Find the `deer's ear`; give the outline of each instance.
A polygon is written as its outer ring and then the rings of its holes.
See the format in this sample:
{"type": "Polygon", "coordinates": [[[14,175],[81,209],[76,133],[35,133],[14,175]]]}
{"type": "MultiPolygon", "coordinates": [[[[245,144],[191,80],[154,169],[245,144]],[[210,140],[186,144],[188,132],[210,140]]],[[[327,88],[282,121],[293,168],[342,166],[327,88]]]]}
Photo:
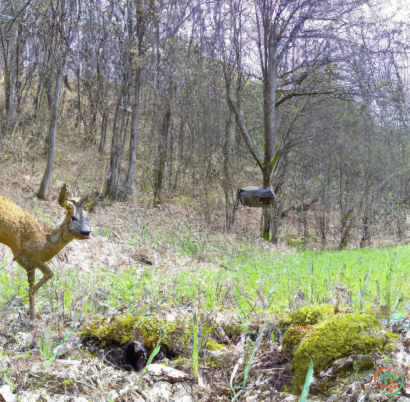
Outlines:
{"type": "Polygon", "coordinates": [[[58,201],[60,206],[66,209],[67,209],[67,205],[66,201],[67,197],[67,187],[64,183],[61,189],[58,201]]]}
{"type": "Polygon", "coordinates": [[[74,216],[76,212],[76,208],[74,204],[72,202],[68,201],[65,208],[66,210],[66,215],[69,216],[74,216]]]}

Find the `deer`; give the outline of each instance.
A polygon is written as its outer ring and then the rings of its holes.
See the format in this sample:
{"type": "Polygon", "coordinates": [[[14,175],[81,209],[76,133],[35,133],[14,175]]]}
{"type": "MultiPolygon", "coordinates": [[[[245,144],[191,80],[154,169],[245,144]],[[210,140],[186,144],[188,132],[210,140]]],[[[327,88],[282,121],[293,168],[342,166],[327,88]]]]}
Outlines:
{"type": "Polygon", "coordinates": [[[16,261],[27,273],[29,288],[29,315],[31,320],[35,320],[35,295],[42,286],[55,275],[46,263],[49,261],[74,239],[81,240],[91,239],[91,228],[89,220],[81,202],[73,200],[67,200],[67,188],[65,183],[61,189],[58,201],[59,205],[65,209],[66,213],[64,220],[59,227],[46,229],[31,215],[10,200],[0,196],[0,243],[4,244],[10,248],[16,261]],[[41,270],[43,277],[35,284],[35,269],[41,270]]]}

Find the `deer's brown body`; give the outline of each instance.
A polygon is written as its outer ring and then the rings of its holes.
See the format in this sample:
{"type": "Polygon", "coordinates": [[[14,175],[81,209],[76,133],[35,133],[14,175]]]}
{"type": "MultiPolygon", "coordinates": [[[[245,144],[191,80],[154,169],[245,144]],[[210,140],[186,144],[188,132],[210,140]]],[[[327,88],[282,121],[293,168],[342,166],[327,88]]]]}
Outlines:
{"type": "Polygon", "coordinates": [[[66,217],[60,226],[54,229],[47,230],[40,225],[32,216],[24,211],[10,200],[0,196],[0,242],[6,245],[12,250],[15,261],[27,271],[29,286],[30,308],[30,318],[35,318],[35,294],[40,287],[51,278],[54,274],[46,264],[50,260],[56,255],[69,243],[75,239],[83,240],[90,237],[91,230],[88,219],[85,215],[84,211],[74,202],[66,202],[66,189],[63,185],[60,196],[59,202],[66,210],[66,217]],[[38,268],[44,275],[36,285],[35,283],[35,269],[38,268]]]}

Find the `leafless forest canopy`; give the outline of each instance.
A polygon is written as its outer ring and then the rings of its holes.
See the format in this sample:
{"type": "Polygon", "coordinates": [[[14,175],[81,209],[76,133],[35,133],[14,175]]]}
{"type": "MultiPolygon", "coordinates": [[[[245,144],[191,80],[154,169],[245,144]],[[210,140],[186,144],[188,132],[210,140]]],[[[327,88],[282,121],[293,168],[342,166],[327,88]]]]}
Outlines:
{"type": "Polygon", "coordinates": [[[352,245],[368,246],[380,238],[404,239],[408,233],[410,197],[409,77],[408,73],[409,25],[403,8],[372,0],[65,0],[1,0],[0,5],[0,61],[1,75],[0,168],[21,159],[42,161],[42,182],[36,193],[43,199],[50,196],[56,166],[66,153],[76,154],[83,171],[99,165],[100,175],[86,184],[89,190],[100,190],[105,197],[123,202],[129,200],[137,191],[149,193],[153,207],[165,203],[172,197],[189,197],[197,202],[207,225],[217,218],[226,230],[232,229],[236,188],[246,185],[272,188],[277,196],[276,201],[261,212],[261,235],[274,243],[292,227],[305,239],[313,236],[318,241],[332,241],[339,249],[352,245]]]}

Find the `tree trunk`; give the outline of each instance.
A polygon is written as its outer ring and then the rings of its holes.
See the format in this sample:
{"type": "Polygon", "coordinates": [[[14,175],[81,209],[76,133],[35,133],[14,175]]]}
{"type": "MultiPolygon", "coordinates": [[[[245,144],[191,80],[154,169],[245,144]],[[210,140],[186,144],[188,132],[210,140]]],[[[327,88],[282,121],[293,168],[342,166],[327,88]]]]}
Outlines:
{"type": "Polygon", "coordinates": [[[131,133],[130,137],[129,162],[128,167],[126,187],[125,196],[128,200],[133,194],[133,186],[135,174],[136,164],[136,160],[138,141],[138,135],[140,115],[140,102],[141,80],[141,69],[137,64],[135,75],[135,93],[133,110],[132,121],[131,133]]]}
{"type": "Polygon", "coordinates": [[[232,139],[232,132],[234,136],[235,130],[235,115],[231,112],[228,120],[226,124],[225,135],[225,140],[223,150],[223,161],[224,181],[223,185],[224,189],[225,203],[225,226],[227,231],[230,231],[233,223],[232,214],[231,191],[232,187],[230,169],[230,158],[234,151],[234,139],[232,139]]]}
{"type": "MultiPolygon", "coordinates": [[[[6,65],[4,72],[4,76],[5,96],[5,104],[7,120],[7,125],[9,129],[10,127],[10,113],[11,93],[11,76],[10,71],[6,65]]],[[[11,131],[7,130],[8,134],[11,133],[9,132],[11,131]]]]}
{"type": "Polygon", "coordinates": [[[162,192],[162,188],[165,168],[167,155],[167,141],[169,129],[171,112],[170,109],[170,104],[171,103],[167,102],[165,113],[160,130],[159,136],[158,151],[158,155],[156,163],[155,181],[154,188],[154,199],[153,203],[154,207],[160,204],[160,197],[162,192]]]}
{"type": "Polygon", "coordinates": [[[129,84],[126,82],[121,93],[118,98],[113,127],[113,131],[111,151],[110,166],[106,184],[105,195],[112,199],[116,199],[119,197],[118,190],[120,179],[120,175],[124,144],[124,137],[128,120],[129,90],[129,84]]]}
{"type": "Polygon", "coordinates": [[[117,193],[122,154],[122,140],[118,126],[118,121],[120,118],[120,109],[122,93],[118,100],[115,114],[114,119],[112,141],[111,148],[110,167],[107,179],[106,191],[105,192],[106,196],[112,199],[117,199],[117,193]]]}
{"type": "Polygon", "coordinates": [[[9,88],[9,100],[8,119],[8,123],[10,130],[14,129],[16,109],[16,75],[17,69],[16,69],[18,61],[17,49],[18,47],[17,43],[17,39],[13,34],[10,45],[10,65],[9,88]]]}
{"type": "MultiPolygon", "coordinates": [[[[77,112],[75,126],[78,130],[79,134],[81,134],[81,121],[83,121],[82,115],[81,104],[81,91],[80,84],[80,70],[78,67],[76,71],[77,101],[77,112]]],[[[86,131],[86,126],[85,129],[86,131]]]]}
{"type": "MultiPolygon", "coordinates": [[[[143,9],[143,3],[137,0],[135,3],[136,9],[135,8],[136,16],[136,24],[134,28],[138,41],[138,48],[137,59],[135,62],[134,89],[134,102],[132,114],[132,123],[130,139],[130,150],[127,176],[125,188],[124,198],[129,199],[133,194],[133,187],[136,165],[136,160],[138,141],[138,135],[140,116],[141,75],[142,71],[141,64],[144,58],[144,46],[143,46],[146,27],[145,16],[141,10],[143,9]]],[[[130,22],[129,27],[129,32],[130,42],[133,35],[131,28],[132,24],[130,22]]]]}
{"type": "Polygon", "coordinates": [[[282,204],[276,200],[272,203],[271,220],[272,218],[271,233],[271,241],[273,244],[277,244],[278,240],[278,235],[279,229],[281,222],[281,214],[282,208],[281,206],[282,204]]]}
{"type": "Polygon", "coordinates": [[[42,199],[46,199],[50,194],[52,181],[53,167],[55,144],[56,130],[58,111],[59,100],[60,96],[63,76],[63,69],[61,68],[56,78],[55,87],[49,97],[51,101],[50,108],[51,112],[49,130],[49,140],[48,159],[46,169],[42,181],[40,189],[38,193],[38,198],[42,199]]]}
{"type": "Polygon", "coordinates": [[[39,113],[40,109],[41,101],[43,94],[45,82],[45,73],[46,75],[45,69],[42,69],[42,70],[39,75],[39,79],[37,89],[36,96],[34,100],[35,112],[35,123],[39,122],[38,121],[39,113]]]}
{"type": "Polygon", "coordinates": [[[171,189],[172,187],[173,178],[174,174],[174,153],[175,133],[175,129],[171,130],[170,131],[169,145],[168,154],[168,158],[167,162],[169,175],[168,180],[168,188],[171,189]]]}
{"type": "MultiPolygon", "coordinates": [[[[96,131],[97,117],[101,99],[104,95],[104,81],[100,69],[100,62],[101,61],[97,60],[97,89],[95,97],[90,96],[90,103],[91,117],[89,127],[89,134],[91,138],[96,131]]],[[[91,90],[90,93],[91,95],[91,90]]]]}
{"type": "Polygon", "coordinates": [[[262,231],[261,235],[266,241],[270,241],[270,234],[271,226],[273,219],[273,215],[271,205],[267,205],[263,207],[262,214],[262,223],[261,221],[262,227],[262,231]]]}
{"type": "Polygon", "coordinates": [[[173,186],[173,190],[177,190],[176,189],[180,181],[180,177],[182,176],[182,171],[185,163],[184,162],[184,125],[185,123],[182,115],[181,114],[180,121],[180,126],[178,136],[178,163],[173,186]]]}
{"type": "MultiPolygon", "coordinates": [[[[122,141],[122,147],[124,150],[126,140],[128,123],[129,123],[129,115],[128,108],[124,108],[122,116],[122,121],[120,133],[122,141]]],[[[128,104],[128,99],[127,101],[127,106],[128,104]]]]}
{"type": "Polygon", "coordinates": [[[20,65],[20,60],[22,49],[22,25],[20,24],[18,25],[17,34],[16,48],[15,67],[15,111],[18,113],[21,102],[22,92],[21,94],[20,65]]]}
{"type": "Polygon", "coordinates": [[[17,30],[13,29],[9,38],[6,38],[3,28],[1,33],[2,35],[3,57],[5,66],[4,71],[5,99],[7,123],[9,134],[13,129],[15,120],[16,106],[16,88],[18,69],[20,45],[19,41],[20,39],[20,30],[18,27],[17,30]],[[7,42],[7,48],[5,43],[5,42],[7,42]]]}
{"type": "Polygon", "coordinates": [[[363,232],[359,247],[362,248],[366,247],[367,246],[369,241],[370,241],[369,222],[369,218],[367,214],[367,211],[364,212],[364,217],[362,218],[363,228],[363,232]]]}
{"type": "Polygon", "coordinates": [[[234,116],[231,111],[230,116],[228,121],[227,134],[226,132],[227,149],[228,153],[230,156],[234,156],[236,151],[236,121],[235,116],[234,116]]]}
{"type": "Polygon", "coordinates": [[[107,112],[105,111],[104,110],[102,118],[101,133],[99,148],[99,153],[103,153],[106,139],[107,122],[108,122],[107,112]]]}

